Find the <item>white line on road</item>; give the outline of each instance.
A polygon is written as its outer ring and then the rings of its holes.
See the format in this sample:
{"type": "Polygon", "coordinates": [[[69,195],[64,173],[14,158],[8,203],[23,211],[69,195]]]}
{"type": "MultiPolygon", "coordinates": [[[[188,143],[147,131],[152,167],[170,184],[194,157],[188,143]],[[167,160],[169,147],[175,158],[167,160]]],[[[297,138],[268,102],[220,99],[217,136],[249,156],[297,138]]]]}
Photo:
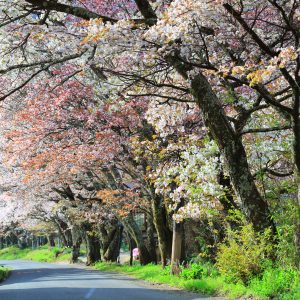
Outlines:
{"type": "Polygon", "coordinates": [[[95,288],[91,288],[87,294],[85,295],[85,299],[90,299],[92,296],[96,289],[95,288]]]}

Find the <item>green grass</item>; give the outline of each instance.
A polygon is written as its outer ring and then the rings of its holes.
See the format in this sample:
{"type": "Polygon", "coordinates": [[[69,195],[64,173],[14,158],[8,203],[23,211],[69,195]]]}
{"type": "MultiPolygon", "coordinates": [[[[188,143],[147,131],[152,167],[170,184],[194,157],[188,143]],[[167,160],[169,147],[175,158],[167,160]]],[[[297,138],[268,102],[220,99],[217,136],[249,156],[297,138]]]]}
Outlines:
{"type": "MultiPolygon", "coordinates": [[[[299,273],[294,269],[285,269],[278,267],[268,267],[261,276],[252,278],[246,286],[243,282],[232,283],[228,282],[228,278],[221,276],[215,267],[209,263],[204,263],[192,264],[189,269],[183,269],[181,276],[171,276],[169,266],[164,269],[159,265],[150,264],[146,266],[141,266],[138,264],[131,266],[99,262],[94,266],[97,270],[121,273],[129,275],[135,278],[158,284],[166,284],[175,287],[208,295],[224,295],[230,298],[234,299],[242,297],[246,297],[265,300],[269,299],[286,300],[295,300],[300,299],[300,282],[299,273]]],[[[65,249],[65,252],[56,258],[55,253],[61,249],[44,246],[34,250],[30,249],[20,249],[16,247],[11,247],[0,250],[0,259],[7,260],[21,259],[30,260],[41,262],[47,262],[70,261],[71,249],[65,249]]],[[[0,279],[9,274],[0,267],[0,279]]]]}
{"type": "Polygon", "coordinates": [[[72,250],[68,249],[65,249],[63,254],[60,254],[57,258],[55,255],[56,253],[59,249],[55,247],[51,248],[47,246],[43,246],[33,250],[29,248],[24,249],[20,249],[17,247],[13,246],[11,247],[5,248],[1,250],[0,251],[0,259],[5,260],[12,260],[19,259],[30,260],[40,262],[52,262],[65,261],[69,261],[71,256],[70,251],[72,250]]]}
{"type": "Polygon", "coordinates": [[[9,275],[10,271],[11,270],[5,267],[1,266],[0,267],[0,282],[1,282],[6,279],[9,275]]]}
{"type": "Polygon", "coordinates": [[[137,265],[133,266],[113,264],[98,262],[95,266],[96,270],[115,272],[127,274],[135,278],[143,280],[154,283],[165,284],[175,287],[180,288],[191,291],[200,292],[210,295],[217,294],[219,289],[221,288],[222,282],[219,278],[209,276],[204,278],[198,279],[186,279],[181,277],[170,275],[170,270],[168,266],[164,269],[159,265],[151,265],[143,266],[137,265]]]}
{"type": "MultiPolygon", "coordinates": [[[[191,291],[202,293],[208,295],[223,295],[229,298],[234,299],[242,297],[246,297],[265,300],[268,299],[293,300],[300,299],[300,284],[299,273],[295,270],[286,270],[279,268],[271,268],[265,271],[261,277],[254,277],[248,285],[241,283],[228,283],[225,277],[218,274],[216,270],[208,273],[205,272],[201,274],[199,279],[190,279],[186,275],[186,270],[182,273],[184,276],[171,276],[169,267],[163,269],[158,265],[151,265],[144,266],[136,265],[132,266],[113,264],[98,262],[95,266],[96,270],[115,272],[126,274],[138,279],[154,283],[165,284],[191,291]]],[[[199,266],[201,269],[206,270],[208,266],[199,266]]]]}

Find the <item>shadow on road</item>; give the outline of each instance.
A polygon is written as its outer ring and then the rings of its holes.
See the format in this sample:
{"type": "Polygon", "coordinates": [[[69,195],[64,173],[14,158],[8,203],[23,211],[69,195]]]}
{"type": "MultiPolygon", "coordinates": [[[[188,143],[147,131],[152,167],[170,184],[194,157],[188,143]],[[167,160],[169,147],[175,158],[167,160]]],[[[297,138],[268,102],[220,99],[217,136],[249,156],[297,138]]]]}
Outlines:
{"type": "Polygon", "coordinates": [[[96,288],[92,289],[78,288],[46,288],[14,289],[0,290],[0,299],[7,300],[77,300],[81,299],[102,300],[179,300],[183,299],[185,300],[200,299],[200,298],[181,296],[180,294],[176,295],[175,293],[163,293],[159,291],[147,289],[121,288],[115,287],[117,288],[96,288]]]}
{"type": "Polygon", "coordinates": [[[54,269],[42,268],[40,269],[31,269],[13,270],[9,279],[2,283],[0,286],[5,284],[6,286],[12,284],[20,283],[25,282],[32,282],[55,281],[65,281],[63,282],[72,281],[85,281],[112,280],[131,281],[129,282],[140,281],[134,278],[130,278],[117,274],[111,274],[107,273],[103,274],[96,270],[82,270],[75,268],[58,268],[54,269]]]}
{"type": "Polygon", "coordinates": [[[87,299],[96,300],[181,300],[212,299],[217,300],[218,298],[201,297],[195,294],[188,293],[178,290],[169,290],[162,286],[161,288],[153,287],[138,280],[129,278],[118,274],[103,273],[96,270],[90,270],[77,267],[53,264],[29,262],[27,261],[13,261],[7,262],[1,261],[2,264],[14,268],[9,278],[0,285],[0,300],[83,300],[87,299]]]}

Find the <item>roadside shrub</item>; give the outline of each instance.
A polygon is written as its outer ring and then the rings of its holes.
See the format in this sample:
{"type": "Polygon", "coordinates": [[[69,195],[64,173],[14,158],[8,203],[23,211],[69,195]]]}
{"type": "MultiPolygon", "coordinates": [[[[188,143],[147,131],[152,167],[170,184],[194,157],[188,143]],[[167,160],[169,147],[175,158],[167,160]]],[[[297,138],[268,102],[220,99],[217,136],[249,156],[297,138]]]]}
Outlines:
{"type": "Polygon", "coordinates": [[[262,299],[283,299],[287,300],[298,299],[294,298],[295,294],[299,291],[300,285],[299,274],[297,270],[291,268],[285,269],[277,267],[278,268],[267,268],[260,277],[256,277],[252,279],[249,283],[249,287],[253,292],[254,296],[258,296],[262,299]]]}
{"type": "Polygon", "coordinates": [[[198,263],[192,263],[186,268],[182,268],[182,273],[181,271],[180,277],[184,278],[185,279],[199,279],[207,277],[214,277],[218,275],[218,272],[214,266],[210,263],[206,262],[207,263],[196,264],[198,263]]]}
{"type": "Polygon", "coordinates": [[[2,266],[0,266],[0,282],[6,279],[8,276],[10,272],[10,271],[9,269],[2,266]]]}
{"type": "Polygon", "coordinates": [[[265,268],[270,264],[268,258],[270,255],[273,248],[270,242],[270,230],[260,233],[255,232],[251,224],[245,224],[240,227],[239,230],[228,230],[226,239],[224,243],[219,245],[216,260],[216,265],[221,274],[225,277],[227,281],[236,283],[239,282],[247,283],[252,277],[262,273],[265,268]]]}
{"type": "Polygon", "coordinates": [[[204,276],[207,276],[207,268],[204,267],[204,266],[196,264],[192,264],[187,268],[183,268],[180,276],[185,279],[200,279],[204,276]]]}
{"type": "Polygon", "coordinates": [[[58,248],[59,247],[54,247],[53,246],[52,251],[54,254],[55,255],[56,255],[63,252],[64,249],[58,248]]]}

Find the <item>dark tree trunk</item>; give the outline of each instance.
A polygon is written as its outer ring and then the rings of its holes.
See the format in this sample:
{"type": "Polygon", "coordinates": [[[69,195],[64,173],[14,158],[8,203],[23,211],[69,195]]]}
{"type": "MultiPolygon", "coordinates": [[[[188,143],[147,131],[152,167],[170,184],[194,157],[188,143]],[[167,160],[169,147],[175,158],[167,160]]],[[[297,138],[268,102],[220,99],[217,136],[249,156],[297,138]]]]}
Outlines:
{"type": "Polygon", "coordinates": [[[80,255],[80,248],[82,241],[81,231],[79,227],[77,226],[73,226],[71,230],[72,236],[73,245],[72,246],[72,250],[71,263],[75,263],[78,262],[78,258],[80,255]]]}
{"type": "Polygon", "coordinates": [[[107,229],[106,229],[104,224],[100,224],[98,227],[98,228],[100,235],[101,246],[102,250],[102,254],[104,254],[106,252],[109,245],[109,242],[108,233],[107,229]]]}
{"type": "Polygon", "coordinates": [[[102,224],[99,226],[99,230],[101,239],[101,244],[103,256],[104,260],[105,258],[105,254],[108,250],[112,241],[117,233],[118,229],[118,223],[119,222],[115,221],[114,222],[108,225],[102,224]]]}
{"type": "Polygon", "coordinates": [[[225,114],[224,109],[205,76],[200,71],[197,76],[189,77],[188,73],[190,66],[181,62],[177,57],[169,57],[169,61],[184,78],[191,82],[191,92],[200,108],[206,125],[208,127],[213,138],[217,143],[221,152],[224,156],[229,170],[230,179],[236,195],[242,204],[242,210],[253,225],[256,230],[261,231],[267,228],[271,228],[274,236],[276,232],[274,223],[271,217],[268,205],[261,196],[255,184],[254,179],[250,171],[245,150],[240,136],[234,131],[225,114]]]}
{"type": "Polygon", "coordinates": [[[136,246],[135,242],[131,237],[127,231],[125,231],[126,237],[128,243],[130,255],[130,259],[129,263],[131,267],[133,263],[133,252],[132,252],[133,250],[136,246]]]}
{"type": "Polygon", "coordinates": [[[146,224],[147,228],[147,247],[152,260],[156,265],[157,263],[156,246],[154,234],[155,232],[154,224],[153,223],[153,219],[152,215],[148,214],[147,215],[147,220],[146,224]]]}
{"type": "Polygon", "coordinates": [[[11,246],[12,245],[18,245],[18,238],[15,233],[11,231],[9,237],[11,246]]]}
{"type": "Polygon", "coordinates": [[[171,259],[172,239],[172,233],[169,229],[167,218],[167,214],[161,197],[153,194],[153,197],[151,203],[152,206],[153,220],[156,230],[158,239],[158,243],[161,257],[161,260],[163,267],[167,265],[167,259],[171,259]]]}
{"type": "Polygon", "coordinates": [[[86,237],[87,255],[87,260],[86,265],[92,265],[101,260],[100,247],[100,243],[99,239],[95,234],[88,232],[86,233],[86,237]]]}
{"type": "Polygon", "coordinates": [[[49,234],[48,237],[48,242],[50,246],[51,247],[55,247],[55,238],[54,234],[49,234]]]}
{"type": "Polygon", "coordinates": [[[71,231],[68,227],[67,223],[66,223],[61,220],[59,220],[55,219],[54,221],[57,227],[62,240],[63,245],[66,247],[72,247],[73,243],[72,239],[72,235],[71,231]]]}
{"type": "Polygon", "coordinates": [[[120,254],[121,240],[123,229],[123,227],[119,224],[114,232],[113,238],[112,239],[109,244],[105,253],[104,252],[104,257],[105,261],[116,262],[117,262],[118,258],[120,254]]]}
{"type": "Polygon", "coordinates": [[[150,254],[145,244],[142,232],[138,226],[133,218],[133,217],[130,213],[123,221],[123,223],[127,230],[133,238],[135,241],[139,250],[139,256],[141,265],[145,265],[150,263],[153,262],[150,254]]]}
{"type": "Polygon", "coordinates": [[[242,208],[248,219],[252,222],[255,229],[260,231],[270,227],[275,235],[275,226],[271,218],[269,208],[267,204],[263,199],[258,191],[248,165],[246,153],[240,137],[235,134],[225,115],[221,104],[212,90],[206,78],[201,74],[200,74],[192,79],[192,91],[202,110],[206,124],[218,145],[226,160],[228,166],[231,182],[236,193],[242,204],[242,208]]]}

